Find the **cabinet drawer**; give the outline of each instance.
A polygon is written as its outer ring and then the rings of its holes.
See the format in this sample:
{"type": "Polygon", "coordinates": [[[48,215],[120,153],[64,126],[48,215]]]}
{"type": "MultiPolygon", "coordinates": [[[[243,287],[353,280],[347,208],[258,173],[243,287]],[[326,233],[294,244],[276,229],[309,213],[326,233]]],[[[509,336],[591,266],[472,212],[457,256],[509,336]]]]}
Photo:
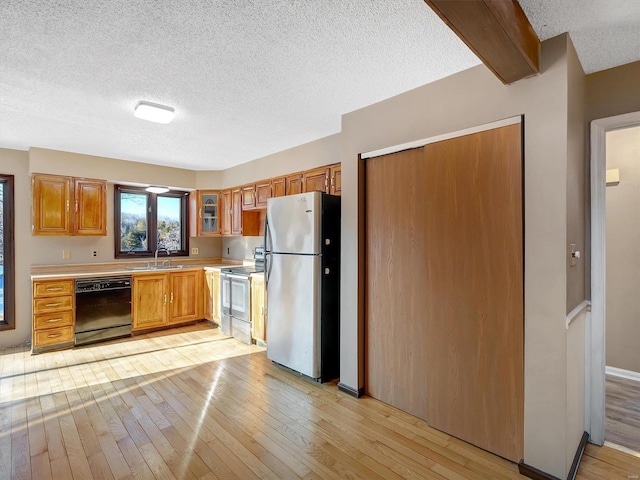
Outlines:
{"type": "Polygon", "coordinates": [[[64,280],[66,281],[44,282],[34,282],[34,297],[43,297],[63,295],[69,295],[73,294],[74,290],[74,284],[72,280],[64,280]]]}
{"type": "Polygon", "coordinates": [[[34,334],[34,343],[33,348],[62,344],[73,342],[74,338],[74,331],[72,326],[65,326],[63,327],[51,328],[51,329],[35,331],[34,334]]]}
{"type": "Polygon", "coordinates": [[[73,315],[71,311],[65,311],[65,312],[46,314],[34,315],[34,329],[37,330],[48,328],[68,326],[73,326],[73,315]]]}
{"type": "Polygon", "coordinates": [[[73,304],[73,296],[69,295],[65,296],[59,296],[51,298],[38,298],[34,299],[34,314],[48,313],[59,312],[67,310],[72,310],[73,304]]]}

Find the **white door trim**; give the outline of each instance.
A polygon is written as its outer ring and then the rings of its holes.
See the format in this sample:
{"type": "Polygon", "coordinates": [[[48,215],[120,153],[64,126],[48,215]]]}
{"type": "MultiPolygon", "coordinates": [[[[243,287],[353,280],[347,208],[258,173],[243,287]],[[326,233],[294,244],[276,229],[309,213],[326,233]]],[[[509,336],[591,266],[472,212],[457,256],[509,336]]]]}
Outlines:
{"type": "Polygon", "coordinates": [[[591,121],[591,157],[590,161],[591,171],[591,321],[586,330],[586,365],[585,426],[590,435],[590,442],[600,445],[604,444],[605,428],[605,357],[606,268],[605,250],[606,246],[606,197],[605,193],[606,183],[606,132],[640,125],[640,111],[591,121]]]}

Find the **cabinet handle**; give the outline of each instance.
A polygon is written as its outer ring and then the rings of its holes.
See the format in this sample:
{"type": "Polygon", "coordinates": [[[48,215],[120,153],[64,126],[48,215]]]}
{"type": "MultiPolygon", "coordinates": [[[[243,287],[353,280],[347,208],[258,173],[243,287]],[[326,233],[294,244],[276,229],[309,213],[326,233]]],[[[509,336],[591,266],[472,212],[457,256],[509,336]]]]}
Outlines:
{"type": "Polygon", "coordinates": [[[47,290],[45,291],[60,291],[64,289],[61,287],[49,287],[45,289],[47,290]]]}
{"type": "Polygon", "coordinates": [[[54,323],[58,322],[62,320],[62,318],[53,318],[51,319],[45,320],[45,323],[54,323]]]}
{"type": "Polygon", "coordinates": [[[167,302],[167,296],[168,295],[164,294],[164,304],[168,303],[167,302]]]}
{"type": "Polygon", "coordinates": [[[170,303],[174,303],[173,302],[174,295],[172,291],[170,298],[170,303]]]}
{"type": "Polygon", "coordinates": [[[62,336],[62,334],[61,333],[58,333],[54,334],[48,334],[47,337],[50,338],[56,338],[62,336]]]}
{"type": "Polygon", "coordinates": [[[75,211],[77,214],[78,210],[78,201],[76,201],[75,204],[75,211]]]}
{"type": "Polygon", "coordinates": [[[62,305],[62,303],[60,302],[56,303],[49,303],[44,306],[48,307],[54,307],[62,305]]]}

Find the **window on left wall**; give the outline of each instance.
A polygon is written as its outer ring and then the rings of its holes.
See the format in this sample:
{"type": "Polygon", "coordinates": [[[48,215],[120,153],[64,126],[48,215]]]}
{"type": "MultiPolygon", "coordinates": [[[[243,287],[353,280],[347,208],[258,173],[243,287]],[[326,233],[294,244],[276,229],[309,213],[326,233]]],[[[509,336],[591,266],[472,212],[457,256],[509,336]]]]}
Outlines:
{"type": "Polygon", "coordinates": [[[166,256],[168,251],[171,255],[188,256],[188,234],[189,230],[188,221],[188,200],[189,192],[181,191],[171,191],[166,193],[158,194],[147,192],[144,188],[119,185],[115,185],[115,258],[153,257],[157,249],[159,256],[166,256]]]}
{"type": "Polygon", "coordinates": [[[0,174],[0,330],[15,329],[15,240],[14,233],[15,229],[14,222],[14,177],[11,175],[0,174]]]}

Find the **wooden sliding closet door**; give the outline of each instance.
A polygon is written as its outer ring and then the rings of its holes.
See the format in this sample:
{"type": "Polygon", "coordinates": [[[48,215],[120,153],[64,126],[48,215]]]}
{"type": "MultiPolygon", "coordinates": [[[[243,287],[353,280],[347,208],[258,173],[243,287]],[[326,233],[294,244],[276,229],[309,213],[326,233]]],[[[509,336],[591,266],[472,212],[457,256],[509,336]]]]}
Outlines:
{"type": "Polygon", "coordinates": [[[366,248],[367,266],[365,390],[368,395],[422,418],[426,419],[426,323],[427,301],[426,294],[425,223],[427,166],[422,147],[366,160],[366,248]]]}
{"type": "Polygon", "coordinates": [[[428,173],[423,188],[429,192],[426,207],[422,212],[426,225],[425,250],[427,273],[423,291],[428,328],[425,338],[428,410],[427,419],[431,426],[516,462],[523,458],[523,425],[524,391],[522,164],[521,124],[515,124],[424,146],[424,157],[428,173]]]}

